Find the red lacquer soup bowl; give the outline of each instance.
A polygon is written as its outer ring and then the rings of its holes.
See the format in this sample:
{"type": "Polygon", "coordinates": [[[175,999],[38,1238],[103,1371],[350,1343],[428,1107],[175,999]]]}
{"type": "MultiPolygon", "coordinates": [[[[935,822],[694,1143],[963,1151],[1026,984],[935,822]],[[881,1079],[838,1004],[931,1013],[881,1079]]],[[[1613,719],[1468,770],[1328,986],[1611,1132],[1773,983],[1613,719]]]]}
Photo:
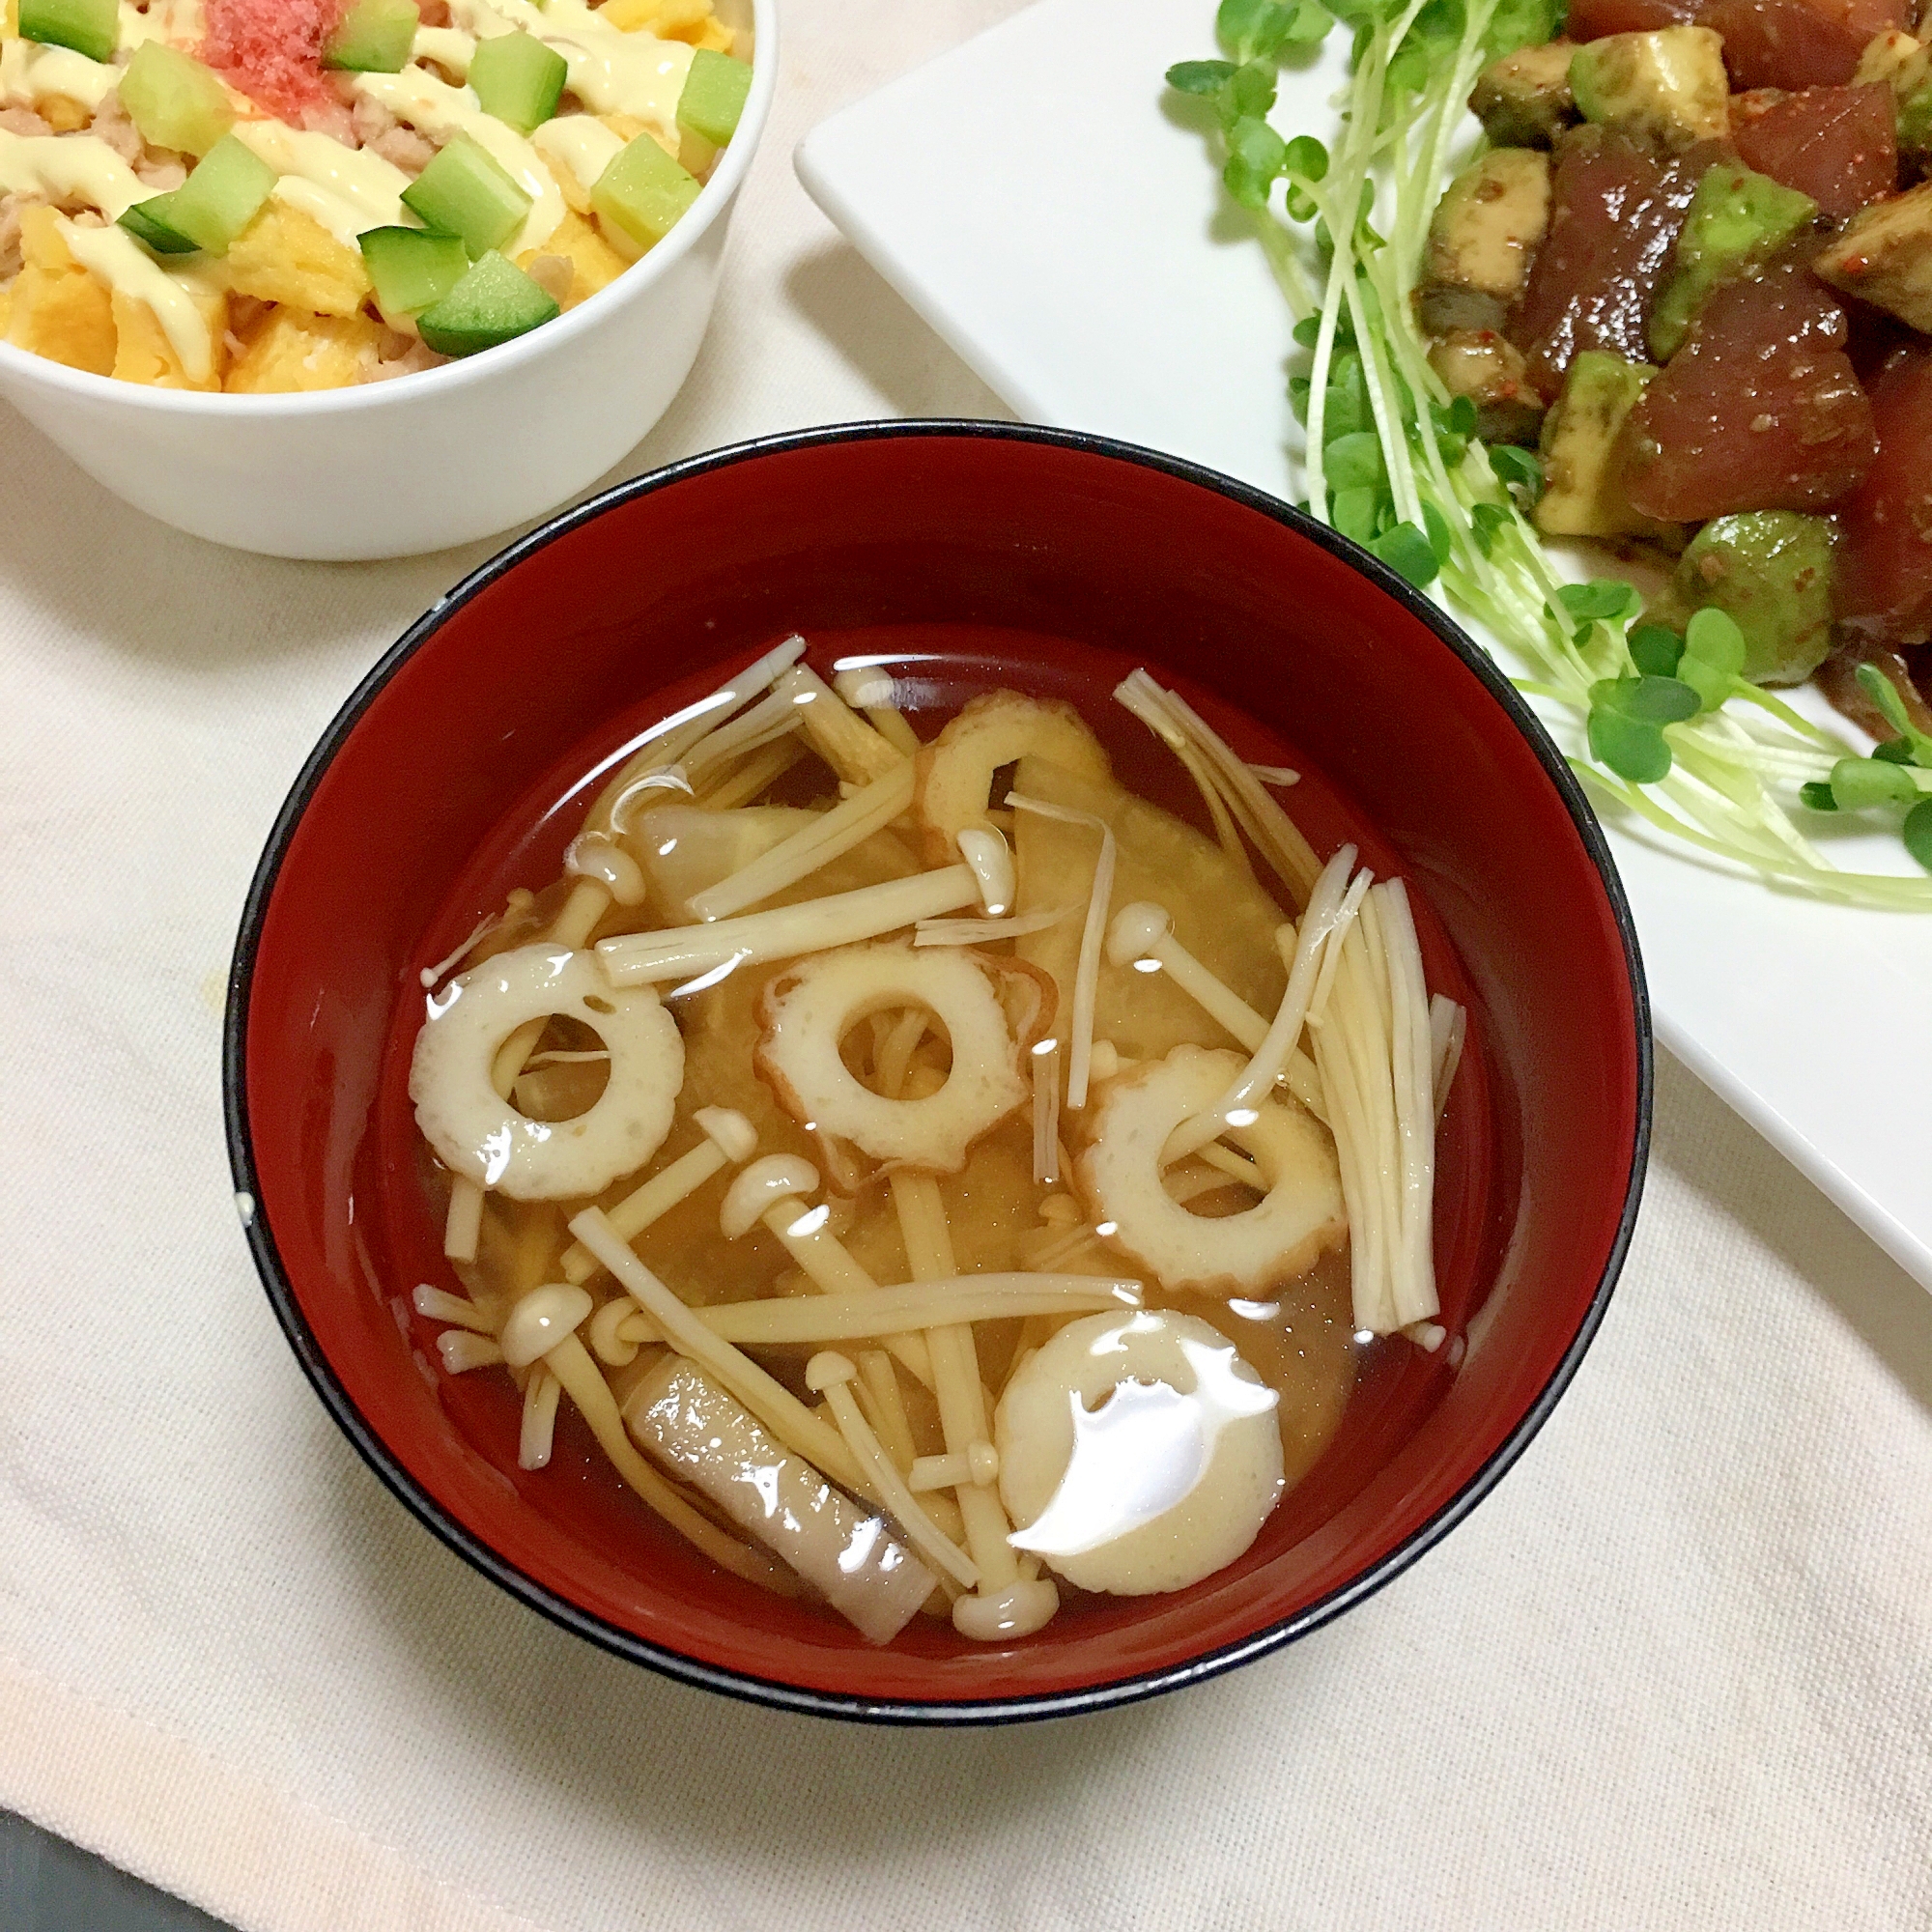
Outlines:
{"type": "Polygon", "coordinates": [[[226,1044],[228,1135],[250,1241],[278,1317],[324,1402],[386,1484],[436,1534],[517,1597],[586,1637],[681,1679],[791,1709],[902,1721],[986,1721],[1099,1708],[1207,1677],[1309,1632],[1385,1582],[1463,1518],[1517,1456],[1567,1384],[1602,1315],[1628,1241],[1643,1172],[1651,1086],[1646,1004],[1626,904],[1597,826],[1561,756],[1490,661],[1427,600],[1359,551],[1268,497],[1181,463],[1093,438],[991,424],[920,423],[815,431],[703,457],[624,485],[508,549],[419,621],[375,669],[327,730],[285,805],[252,887],[234,965],[226,1044]],[[1107,694],[1137,664],[1184,692],[1246,758],[1302,772],[1286,800],[1321,855],[1355,838],[1368,864],[1409,880],[1431,980],[1469,1008],[1469,1044],[1440,1131],[1436,1252],[1448,1343],[1432,1354],[1396,1340],[1370,1350],[1337,1435],[1241,1560],[1181,1594],[1139,1599],[1078,1597],[1040,1634],[1002,1648],[971,1645],[925,1618],[882,1651],[828,1612],[724,1576],[659,1524],[567,1427],[548,1470],[518,1468],[516,1393],[497,1372],[446,1378],[407,1297],[421,1280],[453,1287],[412,1134],[405,1079],[425,966],[454,946],[510,884],[550,880],[599,777],[642,728],[797,630],[822,671],[850,657],[890,657],[922,724],[999,682],[1073,699],[1136,787],[1199,815],[1174,762],[1107,694]]]}

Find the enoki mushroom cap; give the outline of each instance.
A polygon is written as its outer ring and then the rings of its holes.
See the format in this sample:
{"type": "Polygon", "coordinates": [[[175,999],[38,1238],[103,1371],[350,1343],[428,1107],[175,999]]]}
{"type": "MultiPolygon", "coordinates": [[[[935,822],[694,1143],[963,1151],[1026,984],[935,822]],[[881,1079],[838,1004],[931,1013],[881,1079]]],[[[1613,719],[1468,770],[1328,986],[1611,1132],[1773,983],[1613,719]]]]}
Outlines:
{"type": "Polygon", "coordinates": [[[506,952],[461,975],[435,1001],[415,1042],[409,1085],[417,1123],[440,1159],[454,1172],[518,1200],[579,1198],[599,1194],[614,1179],[642,1167],[667,1138],[684,1073],[684,1047],[675,1024],[653,989],[611,987],[591,952],[539,944],[506,952]],[[526,1022],[554,1014],[578,1019],[602,1038],[611,1058],[606,1089],[588,1110],[573,1119],[547,1122],[528,1119],[497,1094],[491,1078],[494,1058],[505,1039],[526,1022]]]}
{"type": "Polygon", "coordinates": [[[811,1163],[797,1155],[769,1155],[743,1168],[727,1189],[720,1209],[721,1232],[730,1240],[742,1239],[775,1203],[790,1198],[808,1196],[818,1190],[820,1176],[811,1163]]]}
{"type": "Polygon", "coordinates": [[[1092,1316],[1064,1326],[1012,1374],[995,1415],[1002,1499],[1016,1524],[1013,1547],[1034,1551],[1081,1588],[1129,1595],[1183,1588],[1234,1561],[1249,1548],[1286,1485],[1276,1397],[1217,1329],[1197,1318],[1167,1310],[1092,1316]]]}
{"type": "Polygon", "coordinates": [[[1087,1119],[1091,1141],[1075,1158],[1076,1176],[1095,1223],[1114,1224],[1108,1239],[1174,1290],[1255,1291],[1305,1271],[1324,1249],[1339,1244],[1348,1228],[1333,1143],[1320,1124],[1298,1108],[1269,1100],[1250,1122],[1226,1133],[1252,1156],[1269,1191],[1251,1208],[1216,1219],[1190,1213],[1162,1187],[1161,1152],[1175,1126],[1215,1106],[1246,1063],[1237,1053],[1183,1046],[1109,1083],[1087,1119]]]}
{"type": "Polygon", "coordinates": [[[916,950],[897,942],[844,948],[805,960],[769,983],[761,999],[757,1069],[786,1112],[810,1129],[847,1141],[877,1161],[950,1174],[963,1168],[972,1143],[1030,1098],[1020,1049],[1001,997],[1008,965],[957,949],[916,950]],[[865,1087],[840,1058],[840,1043],[853,1027],[876,1011],[922,1007],[933,1013],[951,1040],[952,1065],[943,1085],[933,1094],[908,1098],[888,1097],[865,1087]]]}
{"type": "Polygon", "coordinates": [[[504,1361],[512,1367],[525,1367],[541,1358],[569,1337],[593,1311],[592,1297],[581,1287],[561,1283],[540,1286],[521,1298],[508,1316],[499,1340],[504,1361]]]}
{"type": "Polygon", "coordinates": [[[1172,930],[1172,917],[1166,909],[1152,902],[1137,901],[1123,907],[1115,916],[1107,935],[1106,955],[1109,963],[1117,967],[1124,966],[1151,953],[1172,930]]]}
{"type": "Polygon", "coordinates": [[[755,1127],[744,1114],[733,1109],[705,1106],[693,1112],[693,1121],[724,1157],[734,1165],[740,1165],[751,1159],[757,1147],[758,1137],[755,1127]]]}

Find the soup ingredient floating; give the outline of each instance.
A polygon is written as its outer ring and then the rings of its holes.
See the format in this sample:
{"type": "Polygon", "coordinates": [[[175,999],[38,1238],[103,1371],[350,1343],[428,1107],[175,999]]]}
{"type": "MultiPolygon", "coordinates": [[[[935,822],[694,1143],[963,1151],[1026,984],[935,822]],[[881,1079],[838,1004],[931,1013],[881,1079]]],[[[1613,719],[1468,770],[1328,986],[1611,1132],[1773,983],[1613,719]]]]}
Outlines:
{"type": "Polygon", "coordinates": [[[1225,0],[1214,16],[1225,58],[1180,62],[1167,75],[1207,137],[1237,220],[1251,222],[1296,314],[1290,397],[1306,429],[1302,482],[1309,511],[1492,634],[1588,781],[1631,813],[1729,868],[1850,904],[1932,913],[1932,53],[1907,31],[1916,10],[1886,0],[1851,14],[1826,0],[1584,0],[1452,8],[1373,0],[1347,14],[1354,36],[1333,143],[1271,119],[1283,57],[1303,60],[1338,17],[1312,0],[1225,0]],[[1869,753],[1775,695],[1815,676],[1829,699],[1878,742],[1869,753]],[[1862,872],[1833,858],[1848,813],[1897,838],[1862,872]],[[1546,541],[1593,544],[1603,577],[1573,583],[1546,541]]]}
{"type": "Polygon", "coordinates": [[[560,1413],[574,1408],[617,1477],[704,1557],[753,1583],[819,1600],[875,1643],[929,1613],[974,1643],[1021,1642],[1081,1591],[1133,1596],[1190,1588],[1242,1559],[1339,1422],[1360,1346],[1442,1347],[1432,1250],[1435,1122],[1456,1078],[1463,1015],[1428,986],[1405,884],[1372,879],[1352,844],[1318,857],[1264,781],[1184,700],[1141,670],[1114,694],[1198,798],[1206,831],[1122,786],[1091,725],[1071,705],[990,691],[929,733],[876,660],[813,671],[795,638],[635,741],[578,828],[559,879],[517,892],[422,977],[427,996],[409,1089],[445,1197],[445,1250],[463,1293],[426,1282],[413,1297],[448,1375],[502,1370],[522,1390],[521,1462],[549,1466],[560,1413]]]}
{"type": "Polygon", "coordinates": [[[415,371],[503,345],[597,294],[665,238],[690,209],[737,128],[753,74],[704,0],[150,0],[144,11],[113,0],[24,0],[0,42],[0,237],[17,230],[18,245],[0,250],[0,331],[15,346],[92,373],[157,386],[245,393],[337,387],[415,371]]]}

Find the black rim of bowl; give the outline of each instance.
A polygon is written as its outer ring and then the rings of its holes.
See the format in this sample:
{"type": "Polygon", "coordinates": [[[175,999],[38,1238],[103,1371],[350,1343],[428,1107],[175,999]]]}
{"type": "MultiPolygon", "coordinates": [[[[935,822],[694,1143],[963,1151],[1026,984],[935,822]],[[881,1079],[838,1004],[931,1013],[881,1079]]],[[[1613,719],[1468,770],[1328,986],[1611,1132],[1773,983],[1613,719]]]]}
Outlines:
{"type": "Polygon", "coordinates": [[[1499,668],[1434,602],[1357,545],[1264,492],[1182,459],[1099,435],[992,421],[925,419],[837,425],[750,440],[676,463],[616,486],[547,522],[484,563],[414,623],[359,683],[312,751],[281,808],[248,891],[230,973],[223,1038],[224,1113],[231,1166],[248,1242],[274,1312],[305,1374],[336,1422],[388,1490],[444,1544],[517,1599],[582,1637],[678,1681],[778,1709],[827,1717],[902,1724],[989,1724],[1092,1712],[1134,1702],[1218,1675],[1307,1635],[1387,1584],[1449,1533],[1501,1479],[1549,1415],[1594,1338],[1626,1257],[1643,1187],[1651,1129],[1653,1060],[1647,990],[1631,911],[1601,827],[1564,755],[1499,668]],[[303,1318],[265,1214],[250,1131],[245,1085],[247,1023],[255,954],[285,854],[321,778],[364,712],[399,668],[452,614],[535,552],[624,502],[721,468],[781,452],[867,440],[961,438],[1047,445],[1137,465],[1221,495],[1290,527],[1345,562],[1423,624],[1474,674],[1528,743],[1564,804],[1605,890],[1622,945],[1633,999],[1637,1065],[1636,1129],[1627,1190],[1612,1247],[1581,1322],[1551,1375],[1503,1442],[1447,1503],[1361,1575],[1288,1617],[1238,1641],[1174,1664],[1059,1692],[965,1701],[867,1698],[805,1688],[723,1667],[650,1642],[588,1613],[496,1554],[421,1486],[368,1425],[327,1360],[303,1318]]]}

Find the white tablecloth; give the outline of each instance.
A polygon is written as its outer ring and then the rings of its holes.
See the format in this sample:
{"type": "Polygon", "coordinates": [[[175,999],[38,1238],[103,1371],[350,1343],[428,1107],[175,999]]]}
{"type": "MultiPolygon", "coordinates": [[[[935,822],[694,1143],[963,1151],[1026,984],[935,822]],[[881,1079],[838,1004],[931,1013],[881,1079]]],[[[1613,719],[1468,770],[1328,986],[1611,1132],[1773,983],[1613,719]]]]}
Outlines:
{"type": "MultiPolygon", "coordinates": [[[[0,1801],[253,1932],[592,1932],[593,1928],[1192,1927],[1922,1927],[1932,1898],[1932,1301],[1686,1074],[1662,1066],[1651,1186],[1625,1281],[1576,1385],[1516,1471],[1450,1541],[1379,1597],[1287,1654],[1201,1689],[1105,1718],[949,1736],[882,1732],[773,1716],[668,1684],[562,1634],[469,1572],[382,1492],[310,1394],[273,1322],[235,1226],[218,1113],[222,976],[250,867],[301,756],[366,666],[484,550],[355,568],[297,566],[217,552],[126,512],[18,424],[0,452],[8,511],[0,547],[0,1801]]],[[[843,245],[792,181],[790,145],[822,115],[1010,10],[1010,0],[792,0],[780,105],[740,209],[716,325],[689,386],[628,470],[762,431],[871,414],[999,412],[998,406],[843,245]]]]}

